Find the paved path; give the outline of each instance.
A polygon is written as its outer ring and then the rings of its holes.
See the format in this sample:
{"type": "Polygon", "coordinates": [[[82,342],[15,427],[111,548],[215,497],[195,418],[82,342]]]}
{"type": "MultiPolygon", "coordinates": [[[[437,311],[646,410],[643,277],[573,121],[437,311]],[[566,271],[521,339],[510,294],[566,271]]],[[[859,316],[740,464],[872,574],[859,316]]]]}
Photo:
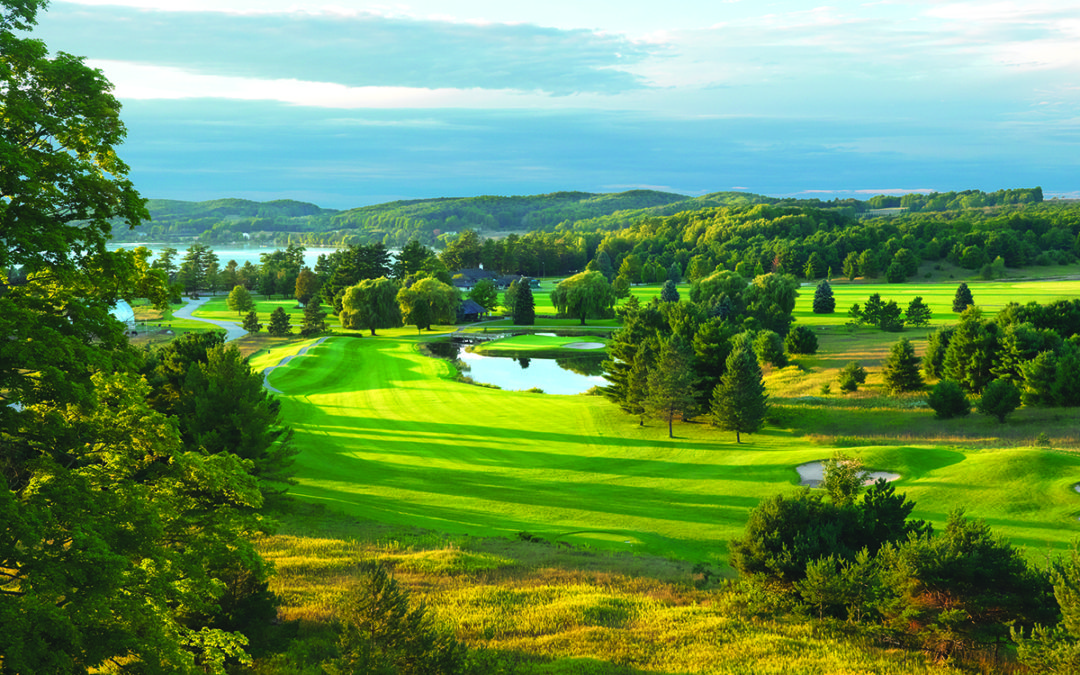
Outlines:
{"type": "Polygon", "coordinates": [[[301,349],[297,354],[288,356],[284,358],[276,365],[265,368],[263,372],[264,378],[264,387],[268,390],[275,393],[284,393],[269,384],[268,379],[269,373],[275,369],[286,365],[295,357],[305,356],[310,349],[321,344],[331,336],[326,336],[321,338],[316,342],[301,349]]]}
{"type": "Polygon", "coordinates": [[[209,323],[226,330],[226,341],[231,341],[244,336],[248,333],[236,322],[211,319],[192,316],[192,312],[199,308],[211,298],[207,296],[203,296],[196,300],[190,300],[184,307],[173,312],[173,317],[209,323]]]}

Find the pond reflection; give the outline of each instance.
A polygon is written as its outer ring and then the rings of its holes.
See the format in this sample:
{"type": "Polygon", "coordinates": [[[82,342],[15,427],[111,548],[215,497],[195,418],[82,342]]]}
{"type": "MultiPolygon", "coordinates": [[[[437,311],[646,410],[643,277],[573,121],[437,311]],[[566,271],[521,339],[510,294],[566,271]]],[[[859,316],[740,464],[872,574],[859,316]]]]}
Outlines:
{"type": "Polygon", "coordinates": [[[538,388],[549,394],[571,395],[585,392],[595,386],[607,386],[607,382],[602,376],[602,363],[607,356],[602,352],[555,358],[486,356],[467,351],[462,346],[449,342],[431,342],[426,345],[429,352],[438,357],[461,361],[469,370],[467,374],[477,382],[492,384],[506,390],[524,390],[538,388]]]}

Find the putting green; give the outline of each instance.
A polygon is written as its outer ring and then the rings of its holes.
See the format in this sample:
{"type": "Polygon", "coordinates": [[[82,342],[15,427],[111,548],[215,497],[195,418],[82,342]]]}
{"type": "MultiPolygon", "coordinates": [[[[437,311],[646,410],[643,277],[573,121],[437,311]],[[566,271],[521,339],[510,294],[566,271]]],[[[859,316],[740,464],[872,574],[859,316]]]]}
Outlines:
{"type": "MultiPolygon", "coordinates": [[[[300,449],[294,495],[378,521],[484,536],[527,532],[604,548],[638,550],[692,560],[725,560],[727,540],[742,533],[749,510],[765,497],[797,489],[796,465],[829,457],[833,450],[783,429],[769,428],[738,446],[733,437],[702,424],[676,424],[676,439],[668,439],[666,426],[652,421],[643,427],[602,397],[541,395],[488,389],[455,382],[448,363],[419,355],[414,337],[335,338],[312,348],[308,356],[270,374],[300,449]]],[[[1080,533],[1080,496],[1070,487],[1080,479],[1080,456],[1033,449],[966,450],[920,445],[849,448],[872,469],[894,471],[904,476],[894,484],[918,502],[916,515],[942,524],[951,508],[966,505],[971,515],[987,518],[999,533],[1032,547],[1061,549],[1080,533]]],[[[901,409],[852,411],[851,415],[886,415],[891,425],[919,428],[934,425],[930,410],[901,409]]]]}

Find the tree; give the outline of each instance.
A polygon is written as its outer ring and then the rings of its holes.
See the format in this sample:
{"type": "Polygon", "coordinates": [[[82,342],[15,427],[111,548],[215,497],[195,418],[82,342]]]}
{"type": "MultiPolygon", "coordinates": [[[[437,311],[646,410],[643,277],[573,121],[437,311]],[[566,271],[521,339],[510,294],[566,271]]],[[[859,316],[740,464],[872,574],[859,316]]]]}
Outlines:
{"type": "Polygon", "coordinates": [[[673,261],[667,271],[667,279],[676,284],[680,283],[682,280],[682,272],[678,262],[677,261],[673,261]]]}
{"type": "Polygon", "coordinates": [[[400,289],[396,283],[384,277],[376,279],[367,279],[347,289],[342,300],[342,309],[339,315],[342,327],[349,329],[368,329],[373,337],[377,329],[397,328],[404,324],[397,296],[400,289]]]}
{"type": "Polygon", "coordinates": [[[966,283],[961,282],[954,296],[952,307],[953,311],[957,313],[962,313],[968,307],[974,304],[973,298],[971,292],[966,283]]]}
{"type": "Polygon", "coordinates": [[[923,381],[919,371],[920,361],[916,356],[911,342],[906,338],[902,338],[894,344],[886,361],[883,373],[886,387],[891,393],[895,393],[918,390],[923,387],[923,381]]]}
{"type": "Polygon", "coordinates": [[[866,371],[859,362],[852,361],[845,365],[841,370],[839,374],[839,382],[841,390],[845,392],[852,392],[858,390],[858,385],[865,382],[867,375],[866,371]]]}
{"type": "Polygon", "coordinates": [[[981,397],[976,404],[976,408],[980,413],[996,417],[1000,423],[1004,423],[1006,416],[1021,405],[1021,396],[1020,392],[1010,379],[999,378],[990,382],[984,389],[981,397]]]}
{"type": "Polygon", "coordinates": [[[879,269],[877,256],[872,250],[867,249],[860,254],[858,261],[860,275],[866,279],[878,277],[879,269]]]}
{"type": "Polygon", "coordinates": [[[978,307],[971,306],[961,314],[960,320],[949,337],[948,346],[945,352],[942,368],[942,377],[958,382],[968,393],[977,394],[993,379],[992,369],[993,357],[997,347],[997,326],[984,320],[978,307]]]}
{"type": "Polygon", "coordinates": [[[612,289],[616,299],[627,298],[630,294],[631,283],[625,275],[619,274],[612,283],[612,289]]]}
{"type": "Polygon", "coordinates": [[[661,289],[660,298],[662,302],[678,302],[680,298],[679,293],[674,282],[670,280],[666,280],[661,289]]]}
{"type": "Polygon", "coordinates": [[[297,277],[295,287],[295,297],[301,304],[306,306],[310,300],[318,294],[320,285],[318,278],[310,268],[305,266],[300,271],[297,277]]]}
{"type": "Polygon", "coordinates": [[[453,323],[460,300],[459,292],[451,286],[433,278],[426,278],[418,281],[409,287],[403,287],[398,291],[397,298],[402,314],[404,323],[416,326],[419,331],[430,328],[433,323],[453,323]]]}
{"type": "Polygon", "coordinates": [[[350,675],[356,673],[415,675],[453,675],[464,672],[467,650],[448,630],[437,628],[423,604],[413,607],[408,594],[379,562],[364,562],[359,582],[345,597],[338,610],[338,615],[343,624],[340,639],[340,655],[324,664],[329,675],[350,675]]]}
{"type": "Polygon", "coordinates": [[[248,290],[243,285],[237,285],[232,290],[226,300],[226,303],[229,309],[237,311],[239,315],[247,311],[251,311],[255,308],[255,303],[248,290]]]}
{"type": "Polygon", "coordinates": [[[498,305],[498,292],[495,283],[490,279],[480,279],[468,293],[468,297],[490,312],[494,312],[498,305]]]}
{"type": "Polygon", "coordinates": [[[250,334],[257,334],[262,329],[263,325],[258,322],[257,312],[251,310],[245,316],[242,323],[242,327],[250,334]]]}
{"type": "Polygon", "coordinates": [[[813,251],[810,255],[805,266],[804,273],[805,278],[809,280],[819,279],[823,277],[825,272],[825,262],[817,251],[813,251]]]}
{"type": "Polygon", "coordinates": [[[786,335],[793,321],[792,314],[798,294],[798,281],[791,275],[771,273],[755,277],[751,284],[743,293],[748,313],[756,319],[762,328],[774,331],[782,337],[786,335]]]}
{"type": "Polygon", "coordinates": [[[644,400],[644,407],[652,415],[667,421],[669,429],[669,438],[673,438],[673,419],[678,416],[684,419],[692,415],[696,408],[696,399],[694,395],[695,377],[691,368],[692,354],[691,348],[674,335],[662,344],[656,366],[649,371],[647,394],[644,400]]]}
{"type": "Polygon", "coordinates": [[[928,398],[928,403],[935,412],[936,419],[950,419],[956,417],[968,416],[971,410],[971,404],[958,383],[951,380],[941,380],[932,390],[928,398]]]}
{"type": "Polygon", "coordinates": [[[842,272],[849,280],[853,280],[859,275],[859,254],[851,250],[845,257],[842,263],[842,272]]]}
{"type": "Polygon", "coordinates": [[[327,325],[325,319],[328,313],[323,311],[318,298],[312,298],[304,308],[303,317],[303,321],[300,332],[300,336],[309,337],[323,333],[327,330],[327,325]]]}
{"type": "Polygon", "coordinates": [[[291,334],[290,318],[283,308],[279,306],[272,312],[267,330],[269,334],[274,337],[283,337],[291,334]]]}
{"type": "Polygon", "coordinates": [[[863,467],[862,461],[846,455],[836,450],[830,459],[823,462],[823,478],[822,485],[834,505],[849,506],[853,504],[861,491],[865,480],[869,474],[863,467]]]}
{"type": "Polygon", "coordinates": [[[905,318],[904,322],[909,325],[917,327],[927,326],[932,318],[932,310],[923,301],[922,296],[915,296],[909,303],[905,313],[905,318]]]}
{"type": "Polygon", "coordinates": [[[802,354],[811,355],[816,353],[818,346],[818,340],[813,330],[808,326],[800,325],[794,327],[788,334],[784,341],[784,347],[788,354],[802,354]]]}
{"type": "Polygon", "coordinates": [[[784,349],[784,340],[776,332],[769,330],[763,330],[757,332],[754,337],[753,343],[753,347],[755,354],[760,362],[769,363],[775,367],[783,367],[787,365],[788,361],[784,349]]]}
{"type": "Polygon", "coordinates": [[[530,283],[527,279],[522,279],[513,290],[514,304],[512,312],[514,325],[535,325],[535,304],[530,283]]]}
{"type": "Polygon", "coordinates": [[[0,461],[0,669],[7,673],[99,673],[120,663],[130,672],[221,673],[224,656],[244,660],[243,637],[181,614],[188,608],[212,608],[223,591],[213,560],[231,549],[258,559],[243,535],[251,533],[249,513],[261,504],[261,495],[241,460],[233,455],[207,456],[183,446],[174,422],[148,405],[149,385],[132,370],[140,355],[126,342],[124,327],[109,311],[118,298],[133,299],[136,292],[168,300],[165,274],[141,272],[133,252],[105,249],[113,226],[134,227],[147,217],[145,203],[128,179],[128,169],[116,152],[126,133],[109,81],[83,61],[16,32],[31,29],[44,3],[33,0],[0,1],[0,241],[0,461]],[[8,281],[14,269],[22,272],[17,285],[8,281]]]}
{"type": "Polygon", "coordinates": [[[422,270],[426,261],[435,256],[434,252],[416,239],[412,239],[400,250],[392,266],[394,277],[399,280],[422,270]]]}
{"type": "Polygon", "coordinates": [[[551,300],[561,315],[580,319],[580,324],[585,325],[586,318],[606,318],[612,315],[615,296],[611,286],[600,272],[584,272],[562,280],[551,293],[551,300]]]}
{"type": "Polygon", "coordinates": [[[835,308],[836,302],[830,285],[828,280],[823,280],[816,286],[813,302],[813,313],[818,314],[830,314],[835,312],[835,308]]]}
{"type": "Polygon", "coordinates": [[[711,415],[713,424],[721,429],[736,432],[737,443],[741,443],[741,433],[754,433],[763,426],[768,406],[761,370],[753,350],[747,340],[744,338],[736,340],[731,353],[727,359],[725,372],[713,393],[711,405],[711,415]]]}

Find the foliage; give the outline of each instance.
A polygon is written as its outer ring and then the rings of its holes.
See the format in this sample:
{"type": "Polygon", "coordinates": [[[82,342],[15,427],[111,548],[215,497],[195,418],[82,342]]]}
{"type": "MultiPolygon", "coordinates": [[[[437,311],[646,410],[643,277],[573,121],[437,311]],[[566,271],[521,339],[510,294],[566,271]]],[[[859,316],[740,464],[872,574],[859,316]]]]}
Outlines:
{"type": "Polygon", "coordinates": [[[245,314],[242,324],[242,326],[248,334],[257,334],[262,329],[263,325],[259,323],[257,313],[253,310],[245,314]]]}
{"type": "Polygon", "coordinates": [[[928,397],[928,403],[935,412],[936,419],[948,419],[966,416],[971,412],[971,403],[958,383],[952,380],[941,380],[932,390],[928,397]]]}
{"type": "Polygon", "coordinates": [[[816,287],[812,306],[814,314],[831,314],[835,312],[835,307],[836,303],[831,286],[827,280],[822,280],[816,287]]]}
{"type": "Polygon", "coordinates": [[[466,296],[476,302],[490,312],[494,312],[498,306],[498,292],[494,281],[485,278],[478,281],[466,296]]]}
{"type": "Polygon", "coordinates": [[[942,327],[936,330],[927,337],[926,349],[922,361],[922,368],[926,377],[932,379],[940,379],[944,374],[944,364],[948,346],[955,329],[942,327]]]}
{"type": "Polygon", "coordinates": [[[1020,392],[1011,380],[999,378],[990,382],[983,391],[981,396],[976,405],[977,409],[980,413],[996,417],[1000,423],[1004,423],[1006,416],[1021,405],[1021,396],[1020,392]]]}
{"type": "Polygon", "coordinates": [[[776,367],[783,367],[787,365],[788,361],[784,350],[785,342],[778,334],[770,330],[762,330],[754,334],[752,346],[758,361],[771,364],[776,367]]]}
{"type": "Polygon", "coordinates": [[[741,442],[741,433],[755,433],[763,426],[768,406],[761,370],[753,350],[745,338],[736,341],[730,354],[727,358],[725,370],[720,382],[713,392],[710,412],[713,425],[723,430],[736,432],[737,442],[741,442]]]}
{"type": "Polygon", "coordinates": [[[342,309],[339,315],[342,327],[353,329],[368,329],[373,336],[377,329],[397,328],[403,325],[401,310],[398,300],[399,285],[385,277],[374,279],[367,279],[347,289],[342,298],[342,309]]]}
{"type": "Polygon", "coordinates": [[[255,303],[248,290],[243,285],[237,285],[232,290],[227,298],[227,305],[229,309],[237,311],[238,315],[254,310],[255,303]]]}
{"type": "Polygon", "coordinates": [[[669,438],[673,438],[672,425],[675,417],[679,416],[685,419],[693,415],[698,407],[694,393],[695,377],[691,369],[692,352],[690,347],[676,335],[662,343],[655,367],[650,370],[647,377],[647,393],[643,401],[643,406],[651,415],[667,421],[668,425],[669,438]]]}
{"type": "Polygon", "coordinates": [[[798,293],[798,282],[792,275],[771,273],[755,277],[744,294],[748,313],[757,320],[762,329],[774,331],[782,337],[786,335],[793,321],[792,313],[798,293]]]}
{"type": "Polygon", "coordinates": [[[300,271],[297,277],[295,285],[295,297],[301,304],[306,306],[310,300],[318,294],[320,289],[320,283],[318,278],[314,272],[309,268],[305,266],[300,271]]]}
{"type": "Polygon", "coordinates": [[[971,292],[966,283],[961,282],[957,289],[953,299],[952,308],[955,313],[963,313],[968,307],[974,305],[973,297],[971,292]]]}
{"type": "Polygon", "coordinates": [[[512,312],[514,325],[534,325],[535,321],[535,303],[531,286],[526,278],[513,287],[512,291],[508,291],[508,294],[512,292],[514,297],[514,302],[512,312]]]}
{"type": "Polygon", "coordinates": [[[342,624],[340,639],[340,656],[325,664],[330,675],[348,675],[354,673],[409,675],[454,675],[461,672],[466,661],[467,650],[449,631],[438,628],[423,605],[413,606],[408,594],[381,564],[368,562],[362,566],[362,575],[355,588],[346,597],[337,611],[342,624]]]}
{"type": "Polygon", "coordinates": [[[327,324],[325,320],[327,313],[322,309],[321,304],[318,299],[313,297],[304,308],[302,326],[299,334],[304,337],[311,337],[326,332],[327,328],[327,324]]]}
{"type": "Polygon", "coordinates": [[[801,354],[812,355],[816,353],[818,348],[818,339],[812,328],[802,325],[798,325],[792,329],[784,340],[784,347],[789,354],[801,354]]]}
{"type": "Polygon", "coordinates": [[[587,318],[607,318],[612,315],[615,296],[610,284],[600,272],[583,272],[561,281],[551,293],[551,300],[561,315],[579,319],[582,326],[587,318]]]}
{"type": "Polygon", "coordinates": [[[910,341],[906,338],[902,338],[894,344],[885,363],[883,374],[886,387],[890,392],[895,393],[918,390],[922,388],[924,383],[919,371],[920,361],[915,355],[914,348],[910,341]]]}
{"type": "Polygon", "coordinates": [[[680,298],[679,293],[674,282],[669,279],[664,282],[661,291],[660,296],[661,302],[678,302],[680,298]]]}
{"type": "Polygon", "coordinates": [[[822,486],[829,496],[832,503],[841,506],[850,506],[860,494],[865,480],[869,472],[865,471],[861,461],[836,450],[831,458],[823,462],[823,477],[822,486]]]}
{"type": "Polygon", "coordinates": [[[278,306],[271,314],[270,320],[267,329],[270,336],[277,337],[283,337],[291,334],[291,330],[290,319],[283,307],[278,306]]]}
{"type": "Polygon", "coordinates": [[[448,324],[455,322],[457,309],[460,303],[460,294],[455,288],[434,278],[423,278],[409,286],[403,287],[399,290],[396,297],[401,309],[404,323],[416,326],[418,331],[429,329],[434,322],[448,324]]]}
{"type": "Polygon", "coordinates": [[[839,381],[842,392],[852,392],[858,390],[858,385],[865,382],[867,375],[866,371],[859,362],[852,361],[845,365],[841,370],[839,374],[839,381]]]}
{"type": "Polygon", "coordinates": [[[949,339],[942,366],[942,376],[958,382],[968,393],[978,394],[992,378],[992,360],[998,344],[998,325],[985,321],[978,307],[972,306],[963,312],[949,339]]]}
{"type": "Polygon", "coordinates": [[[910,301],[905,313],[904,323],[911,326],[918,327],[927,326],[932,318],[932,311],[923,301],[921,296],[916,296],[910,301]]]}

